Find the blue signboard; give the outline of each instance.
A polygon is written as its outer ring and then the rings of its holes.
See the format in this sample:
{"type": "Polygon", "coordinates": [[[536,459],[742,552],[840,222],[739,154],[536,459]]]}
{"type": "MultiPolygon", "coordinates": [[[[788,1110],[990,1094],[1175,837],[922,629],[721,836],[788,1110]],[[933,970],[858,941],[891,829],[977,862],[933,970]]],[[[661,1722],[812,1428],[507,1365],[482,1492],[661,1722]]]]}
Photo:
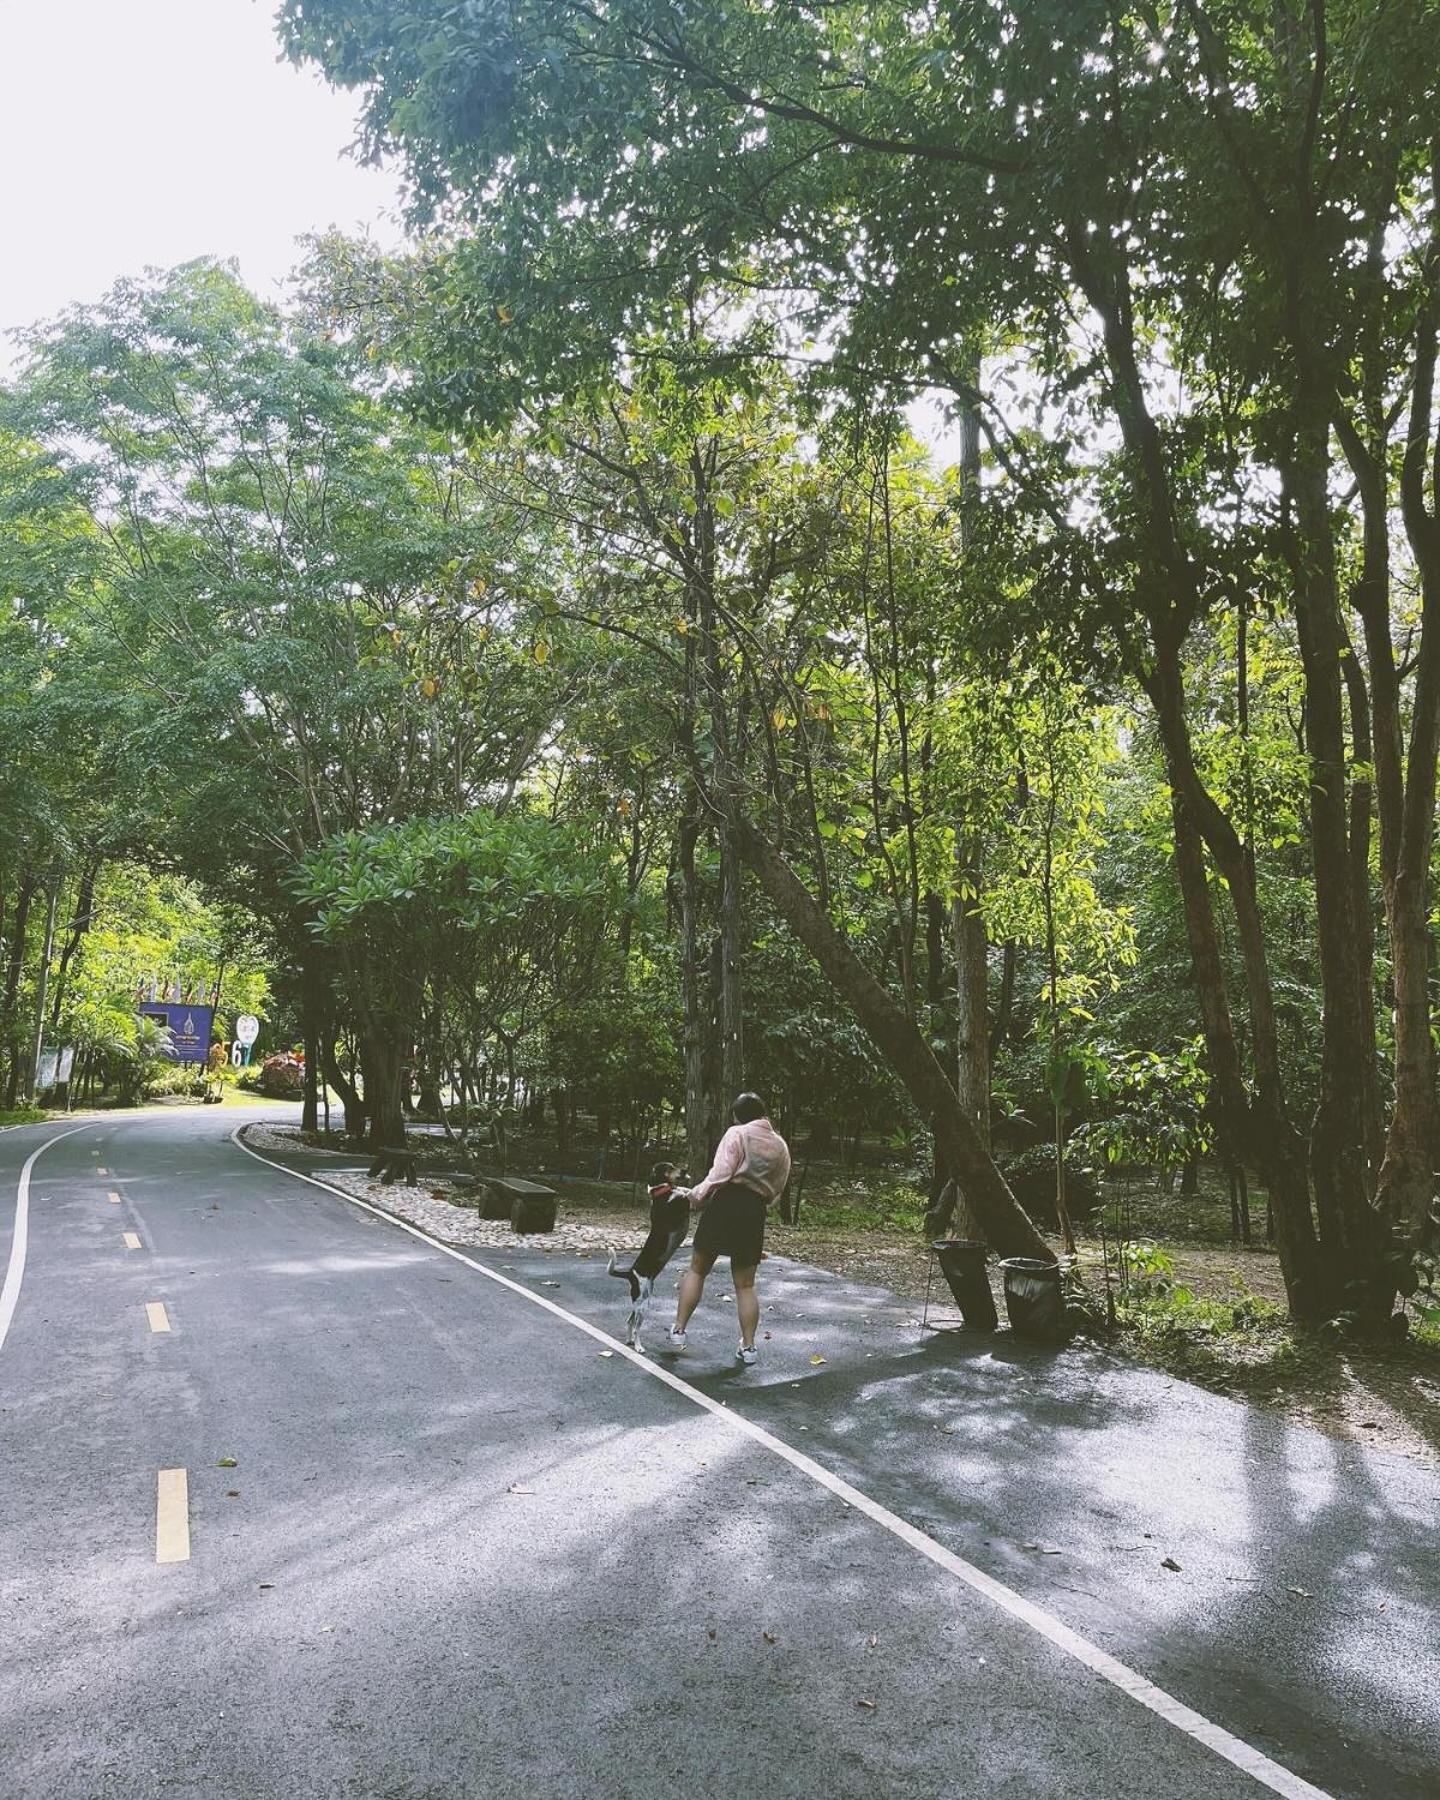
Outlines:
{"type": "Polygon", "coordinates": [[[175,1002],[146,1002],[139,1008],[140,1016],[154,1019],[171,1031],[173,1044],[172,1059],[179,1063],[206,1064],[209,1056],[214,1008],[210,1005],[191,1005],[175,1002]]]}

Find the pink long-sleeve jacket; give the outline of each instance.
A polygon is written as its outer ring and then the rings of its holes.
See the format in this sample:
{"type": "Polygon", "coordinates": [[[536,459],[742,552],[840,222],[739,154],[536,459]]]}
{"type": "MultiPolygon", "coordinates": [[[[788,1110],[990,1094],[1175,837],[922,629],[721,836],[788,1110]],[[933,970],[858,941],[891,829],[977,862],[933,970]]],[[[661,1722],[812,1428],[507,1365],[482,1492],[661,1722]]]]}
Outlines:
{"type": "Polygon", "coordinates": [[[692,1207],[700,1206],[715,1188],[734,1181],[761,1195],[771,1207],[783,1192],[791,1169],[791,1155],[787,1144],[767,1118],[732,1126],[722,1136],[709,1173],[688,1193],[692,1207]]]}

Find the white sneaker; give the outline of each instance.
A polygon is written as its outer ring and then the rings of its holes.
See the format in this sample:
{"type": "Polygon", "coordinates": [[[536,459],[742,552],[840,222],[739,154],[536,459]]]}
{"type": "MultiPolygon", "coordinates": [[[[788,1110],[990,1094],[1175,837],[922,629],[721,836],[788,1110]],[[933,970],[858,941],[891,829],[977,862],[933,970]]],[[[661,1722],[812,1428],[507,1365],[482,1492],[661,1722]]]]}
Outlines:
{"type": "Polygon", "coordinates": [[[685,1350],[687,1337],[686,1331],[678,1330],[672,1325],[667,1331],[665,1340],[667,1348],[677,1352],[685,1350]]]}
{"type": "Polygon", "coordinates": [[[736,1355],[737,1362],[748,1366],[756,1363],[758,1354],[756,1346],[742,1343],[737,1346],[736,1355]]]}

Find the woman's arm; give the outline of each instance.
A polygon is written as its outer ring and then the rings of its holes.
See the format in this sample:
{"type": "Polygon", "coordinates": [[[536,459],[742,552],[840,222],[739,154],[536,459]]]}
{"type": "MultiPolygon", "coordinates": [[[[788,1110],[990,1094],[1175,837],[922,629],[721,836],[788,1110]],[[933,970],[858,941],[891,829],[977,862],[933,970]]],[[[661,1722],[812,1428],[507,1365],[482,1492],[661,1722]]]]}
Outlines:
{"type": "Polygon", "coordinates": [[[744,1140],[740,1126],[732,1126],[726,1131],[717,1148],[711,1169],[702,1181],[688,1191],[688,1199],[692,1208],[699,1208],[714,1189],[733,1179],[744,1163],[744,1140]]]}

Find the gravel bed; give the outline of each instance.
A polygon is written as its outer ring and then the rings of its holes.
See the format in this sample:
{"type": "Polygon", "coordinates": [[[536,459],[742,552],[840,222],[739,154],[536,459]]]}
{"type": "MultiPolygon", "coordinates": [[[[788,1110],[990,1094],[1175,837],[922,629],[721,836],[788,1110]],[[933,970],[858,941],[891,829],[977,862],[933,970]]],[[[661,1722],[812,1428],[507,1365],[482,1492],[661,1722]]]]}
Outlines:
{"type": "MultiPolygon", "coordinates": [[[[638,1246],[645,1240],[644,1224],[639,1220],[631,1233],[618,1235],[614,1227],[568,1221],[560,1210],[555,1228],[551,1233],[519,1234],[504,1220],[480,1220],[473,1207],[460,1206],[436,1197],[422,1182],[412,1189],[399,1182],[385,1185],[359,1171],[325,1169],[322,1177],[327,1183],[414,1224],[446,1242],[474,1247],[515,1250],[518,1246],[545,1251],[576,1251],[589,1254],[638,1246]]],[[[304,1148],[295,1130],[256,1123],[243,1129],[242,1139],[257,1151],[283,1154],[304,1148]]]]}

